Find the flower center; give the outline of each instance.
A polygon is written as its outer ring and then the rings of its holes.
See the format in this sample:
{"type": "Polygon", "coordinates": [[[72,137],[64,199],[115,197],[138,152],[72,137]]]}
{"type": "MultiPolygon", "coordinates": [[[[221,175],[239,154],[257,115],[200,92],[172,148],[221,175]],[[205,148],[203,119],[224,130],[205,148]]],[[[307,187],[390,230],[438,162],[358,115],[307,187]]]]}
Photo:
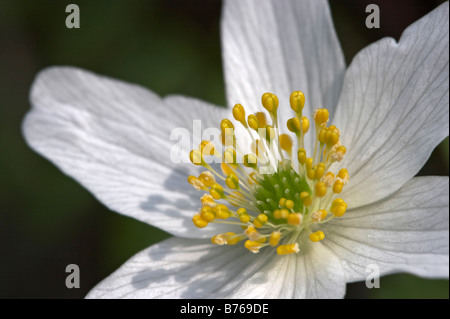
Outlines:
{"type": "Polygon", "coordinates": [[[225,232],[212,237],[212,243],[220,245],[233,245],[243,241],[246,248],[253,253],[258,253],[261,248],[268,246],[274,247],[279,255],[298,253],[305,239],[315,242],[323,240],[326,236],[320,229],[323,224],[334,218],[343,216],[348,206],[338,195],[350,178],[345,167],[334,173],[330,169],[331,164],[341,161],[347,149],[340,143],[340,131],[333,125],[327,126],[329,115],[328,109],[318,109],[313,113],[315,142],[308,158],[304,145],[304,138],[309,130],[309,119],[301,114],[306,100],[302,92],[296,91],[290,95],[290,106],[296,115],[285,123],[289,131],[295,134],[298,149],[294,157],[292,151],[295,142],[290,135],[279,133],[277,108],[279,104],[277,96],[271,93],[265,93],[262,97],[262,105],[270,115],[271,125],[263,112],[251,113],[246,119],[244,106],[237,104],[233,107],[233,118],[242,125],[251,141],[248,146],[236,143],[244,136],[237,136],[234,124],[228,119],[223,119],[220,124],[222,145],[216,146],[213,142],[203,140],[197,149],[191,150],[190,159],[193,164],[202,166],[208,169],[197,176],[188,176],[188,182],[198,190],[208,192],[201,197],[202,208],[192,219],[196,227],[203,228],[210,223],[221,223],[241,226],[242,232],[225,232]],[[217,158],[221,164],[221,174],[212,168],[204,159],[211,156],[217,158]],[[248,147],[248,152],[242,149],[248,147]]]}

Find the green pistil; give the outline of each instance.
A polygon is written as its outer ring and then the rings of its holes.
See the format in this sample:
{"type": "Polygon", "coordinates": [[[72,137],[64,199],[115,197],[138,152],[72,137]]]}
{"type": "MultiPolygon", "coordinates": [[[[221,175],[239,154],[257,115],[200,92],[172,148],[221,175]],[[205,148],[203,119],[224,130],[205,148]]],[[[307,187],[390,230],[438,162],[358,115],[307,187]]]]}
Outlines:
{"type": "Polygon", "coordinates": [[[273,216],[273,210],[280,209],[279,204],[280,199],[284,198],[292,200],[294,203],[293,211],[298,212],[303,212],[303,202],[299,197],[300,193],[305,191],[311,194],[312,192],[307,182],[305,177],[299,175],[291,166],[291,162],[287,160],[278,166],[277,172],[273,174],[265,174],[258,178],[259,185],[254,188],[253,195],[255,197],[256,201],[255,205],[261,213],[267,214],[270,222],[274,224],[280,224],[285,223],[285,220],[275,219],[273,216]]]}

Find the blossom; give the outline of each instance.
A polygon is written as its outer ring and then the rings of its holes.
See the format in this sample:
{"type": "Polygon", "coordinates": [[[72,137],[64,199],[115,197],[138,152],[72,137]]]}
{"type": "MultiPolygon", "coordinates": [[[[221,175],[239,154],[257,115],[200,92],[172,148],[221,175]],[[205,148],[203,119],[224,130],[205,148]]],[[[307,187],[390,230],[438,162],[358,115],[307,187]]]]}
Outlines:
{"type": "MultiPolygon", "coordinates": [[[[434,149],[448,134],[448,6],[447,2],[406,29],[398,43],[390,38],[380,40],[361,51],[346,69],[326,1],[247,1],[225,1],[222,23],[223,53],[227,99],[230,106],[240,103],[248,114],[259,112],[259,100],[271,115],[275,104],[278,113],[272,120],[284,125],[298,109],[291,102],[291,93],[301,91],[305,98],[301,115],[314,121],[319,129],[327,125],[313,109],[325,107],[328,111],[327,121],[339,128],[338,140],[345,148],[345,156],[336,157],[332,164],[347,169],[350,177],[338,196],[346,205],[345,215],[337,214],[327,207],[336,217],[321,225],[314,236],[279,251],[269,245],[262,249],[254,244],[216,245],[210,242],[228,243],[231,224],[213,223],[199,230],[192,221],[200,206],[199,193],[187,183],[188,176],[199,176],[201,171],[190,163],[170,161],[173,143],[171,134],[175,128],[195,129],[193,119],[201,119],[202,127],[215,127],[232,112],[195,99],[181,96],[160,97],[144,88],[69,67],[51,67],[38,74],[31,91],[32,108],[24,120],[23,131],[29,145],[83,185],[111,210],[127,215],[165,230],[174,236],[137,254],[90,292],[89,297],[97,297],[272,298],[336,298],[344,296],[346,283],[366,279],[366,266],[376,263],[382,274],[403,271],[426,277],[448,277],[448,183],[448,177],[414,177],[434,149]],[[276,93],[268,103],[264,92],[276,93]]],[[[288,224],[301,225],[307,215],[319,223],[328,217],[319,209],[288,224]]],[[[314,149],[316,136],[311,132],[302,137],[307,155],[314,149]]],[[[252,243],[259,239],[250,227],[245,234],[252,243]]],[[[285,197],[276,203],[283,209],[291,207],[285,197]]],[[[218,187],[218,197],[211,193],[213,200],[222,200],[218,187]]],[[[259,228],[253,214],[252,225],[259,228]]],[[[326,178],[322,184],[333,184],[326,178]]],[[[345,183],[348,176],[339,176],[345,183]]],[[[211,203],[210,197],[201,200],[211,203]]]]}

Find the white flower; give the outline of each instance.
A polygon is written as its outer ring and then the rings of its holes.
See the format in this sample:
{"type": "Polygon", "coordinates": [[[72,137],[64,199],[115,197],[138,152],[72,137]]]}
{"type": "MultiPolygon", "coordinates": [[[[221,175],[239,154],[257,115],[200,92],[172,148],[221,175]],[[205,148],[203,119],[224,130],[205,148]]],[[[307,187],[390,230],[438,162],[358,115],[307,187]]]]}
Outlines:
{"type": "MultiPolygon", "coordinates": [[[[398,42],[389,38],[381,40],[360,51],[346,71],[342,53],[332,23],[326,1],[225,1],[222,24],[223,55],[228,104],[240,103],[251,113],[257,112],[262,92],[275,92],[279,99],[278,117],[282,126],[292,114],[288,104],[291,91],[302,90],[307,99],[303,114],[311,118],[313,108],[326,107],[330,112],[330,122],[341,130],[340,141],[348,150],[339,165],[348,169],[351,178],[339,196],[349,205],[345,215],[322,224],[323,239],[296,242],[287,255],[278,256],[273,247],[263,247],[258,254],[251,254],[242,245],[213,245],[209,237],[230,231],[230,225],[214,223],[200,230],[192,224],[192,217],[200,207],[200,194],[186,182],[187,176],[199,173],[193,164],[174,163],[168,158],[173,144],[170,134],[174,128],[193,128],[192,120],[202,119],[202,127],[216,127],[222,118],[229,117],[231,112],[194,99],[180,96],[159,97],[146,89],[69,67],[55,67],[44,70],[37,76],[31,91],[32,110],[27,114],[23,127],[25,138],[31,147],[57,165],[62,171],[76,179],[110,209],[161,228],[174,236],[137,254],[89,293],[88,297],[205,298],[335,298],[344,296],[346,282],[365,280],[367,265],[376,264],[383,274],[402,271],[426,277],[448,277],[449,209],[448,203],[449,177],[414,177],[434,149],[448,134],[448,42],[448,6],[447,2],[409,27],[398,42]]],[[[312,149],[314,134],[308,134],[304,146],[308,153],[312,149]]],[[[311,215],[316,223],[328,220],[318,210],[311,215]]],[[[225,244],[229,238],[221,234],[216,243],[225,244]]],[[[332,179],[325,177],[324,184],[332,186],[332,179]]],[[[256,240],[257,236],[247,229],[248,236],[256,240]]]]}

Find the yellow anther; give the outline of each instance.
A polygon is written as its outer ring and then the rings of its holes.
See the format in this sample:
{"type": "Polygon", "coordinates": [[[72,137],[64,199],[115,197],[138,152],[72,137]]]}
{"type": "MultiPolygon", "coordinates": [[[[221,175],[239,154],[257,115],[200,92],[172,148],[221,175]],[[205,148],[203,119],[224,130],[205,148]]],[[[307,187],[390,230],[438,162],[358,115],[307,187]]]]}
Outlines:
{"type": "Polygon", "coordinates": [[[298,113],[301,112],[304,107],[305,103],[305,97],[302,91],[295,91],[291,93],[290,98],[290,105],[292,109],[293,110],[298,113]]]}
{"type": "Polygon", "coordinates": [[[231,189],[237,189],[239,186],[239,180],[237,176],[233,173],[229,175],[228,175],[226,179],[225,180],[226,185],[231,189]]]}
{"type": "Polygon", "coordinates": [[[245,208],[240,208],[237,210],[237,214],[239,218],[242,223],[246,223],[250,221],[250,217],[245,208]]]}
{"type": "Polygon", "coordinates": [[[229,245],[233,245],[237,244],[237,243],[245,238],[246,237],[242,235],[238,235],[233,233],[227,233],[227,244],[229,245]]]}
{"type": "Polygon", "coordinates": [[[284,255],[289,254],[296,253],[299,251],[298,244],[296,243],[293,244],[281,245],[277,247],[277,254],[280,255],[284,255]]]}
{"type": "Polygon", "coordinates": [[[284,197],[279,200],[279,205],[280,207],[284,207],[286,202],[286,197],[285,199],[284,197]]]}
{"type": "Polygon", "coordinates": [[[302,214],[298,213],[291,213],[287,216],[287,220],[288,224],[293,225],[300,225],[302,221],[303,217],[302,214]]]}
{"type": "Polygon", "coordinates": [[[278,99],[276,95],[271,93],[264,93],[261,100],[263,107],[270,113],[271,113],[275,114],[277,110],[279,103],[278,99]]]}
{"type": "Polygon", "coordinates": [[[347,204],[340,198],[336,198],[332,203],[330,210],[336,217],[342,217],[345,213],[347,208],[347,204]]]}
{"type": "Polygon", "coordinates": [[[291,210],[289,209],[293,209],[294,205],[294,202],[293,201],[288,199],[288,200],[285,201],[285,205],[284,205],[287,209],[291,210]]]}
{"type": "Polygon", "coordinates": [[[275,137],[275,131],[273,127],[269,125],[266,125],[265,130],[265,137],[268,142],[272,141],[275,137]]]}
{"type": "Polygon", "coordinates": [[[237,163],[236,151],[232,148],[228,148],[224,151],[223,156],[224,160],[226,164],[231,164],[236,165],[237,163]]]}
{"type": "Polygon", "coordinates": [[[307,117],[303,116],[302,119],[302,128],[303,134],[306,134],[308,131],[310,126],[309,119],[307,117]]]}
{"type": "Polygon", "coordinates": [[[202,206],[214,207],[218,204],[214,201],[214,198],[210,195],[208,194],[206,194],[202,196],[201,199],[202,206]]]}
{"type": "Polygon", "coordinates": [[[305,191],[300,193],[300,199],[302,199],[304,207],[305,206],[310,206],[312,204],[312,200],[309,193],[305,191]]]}
{"type": "MultiPolygon", "coordinates": [[[[298,157],[298,160],[301,165],[305,164],[307,160],[306,152],[303,148],[299,148],[301,149],[298,149],[297,153],[298,157]]],[[[312,159],[311,160],[312,162],[312,159]]]]}
{"type": "Polygon", "coordinates": [[[316,168],[314,172],[314,177],[315,179],[319,179],[323,177],[326,168],[325,163],[319,163],[316,168]]]}
{"type": "Polygon", "coordinates": [[[215,183],[215,179],[214,175],[210,172],[208,171],[204,171],[199,175],[199,179],[206,187],[210,187],[215,183]]]}
{"type": "Polygon", "coordinates": [[[203,155],[214,155],[215,153],[214,143],[210,141],[203,140],[200,144],[199,147],[200,150],[203,155]]]}
{"type": "Polygon", "coordinates": [[[208,222],[210,222],[214,220],[216,216],[215,215],[212,208],[208,206],[203,206],[200,212],[202,219],[208,222]]]}
{"type": "Polygon", "coordinates": [[[313,159],[311,158],[307,158],[306,161],[306,167],[307,171],[308,169],[312,169],[313,159]]]}
{"type": "Polygon", "coordinates": [[[232,112],[235,120],[241,123],[245,126],[247,126],[245,120],[245,111],[244,107],[240,104],[236,104],[233,108],[232,112]]]}
{"type": "Polygon", "coordinates": [[[337,176],[342,179],[342,180],[345,186],[346,183],[347,185],[347,183],[349,179],[349,175],[347,169],[343,168],[339,171],[339,172],[337,176]]]}
{"type": "Polygon", "coordinates": [[[286,134],[281,134],[279,137],[280,147],[290,155],[292,151],[293,142],[290,136],[286,134]]]}
{"type": "Polygon", "coordinates": [[[189,184],[190,184],[197,190],[202,190],[206,189],[205,185],[200,181],[200,179],[194,176],[190,175],[187,180],[189,184]]]}
{"type": "Polygon", "coordinates": [[[322,126],[326,125],[327,122],[329,118],[329,113],[327,109],[323,108],[322,109],[318,109],[313,113],[313,117],[316,124],[322,126]]]}
{"type": "Polygon", "coordinates": [[[281,233],[278,231],[274,231],[270,234],[269,241],[269,245],[273,247],[277,246],[278,245],[281,238],[281,233]]]}
{"type": "Polygon", "coordinates": [[[216,235],[211,238],[211,242],[214,244],[221,245],[227,245],[227,243],[228,243],[225,235],[228,233],[223,233],[225,234],[220,234],[216,235]]]}
{"type": "Polygon", "coordinates": [[[330,153],[330,157],[332,162],[340,162],[343,158],[346,152],[346,147],[340,144],[340,142],[337,142],[332,148],[330,153]]]}
{"type": "Polygon", "coordinates": [[[269,217],[265,214],[259,214],[253,221],[253,223],[256,228],[260,228],[261,227],[267,222],[268,218],[269,217]]]}
{"type": "Polygon", "coordinates": [[[237,234],[230,232],[226,232],[228,233],[223,233],[212,237],[211,239],[212,243],[220,245],[233,245],[237,243],[243,239],[245,237],[241,235],[237,235],[237,234]]]}
{"type": "Polygon", "coordinates": [[[234,173],[234,172],[230,165],[228,165],[224,162],[222,162],[221,165],[221,169],[223,174],[227,176],[233,173],[234,173]]]}
{"type": "Polygon", "coordinates": [[[219,204],[212,208],[212,209],[217,219],[225,219],[229,218],[231,214],[227,206],[226,206],[222,204],[219,204]]]}
{"type": "Polygon", "coordinates": [[[251,154],[245,154],[243,158],[243,165],[247,167],[251,167],[253,168],[257,167],[257,157],[251,154]]]}
{"type": "Polygon", "coordinates": [[[278,209],[273,212],[273,214],[274,218],[279,219],[287,218],[290,212],[288,211],[290,210],[284,209],[278,209]]]}
{"type": "Polygon", "coordinates": [[[267,119],[266,116],[264,112],[256,112],[255,115],[257,119],[258,126],[259,128],[263,128],[266,127],[267,123],[267,119]]]}
{"type": "Polygon", "coordinates": [[[339,178],[336,178],[336,179],[333,186],[333,193],[338,194],[342,192],[344,184],[343,180],[339,178]]]}
{"type": "Polygon", "coordinates": [[[338,143],[340,136],[340,132],[335,125],[331,125],[327,133],[327,138],[326,145],[330,147],[338,143]]]}
{"type": "Polygon", "coordinates": [[[300,131],[300,125],[301,127],[300,120],[296,117],[294,118],[292,118],[288,119],[287,123],[286,123],[288,130],[294,133],[298,134],[300,131]]]}
{"type": "Polygon", "coordinates": [[[216,183],[214,183],[211,187],[210,191],[210,195],[216,200],[221,199],[225,197],[223,190],[223,188],[220,184],[216,183]]]}
{"type": "Polygon", "coordinates": [[[232,122],[228,119],[223,119],[220,124],[221,131],[223,135],[230,135],[232,131],[231,130],[235,131],[234,130],[234,126],[232,122]]]}
{"type": "Polygon", "coordinates": [[[329,147],[331,147],[338,143],[340,135],[340,131],[336,128],[337,127],[333,125],[329,127],[322,127],[320,131],[319,132],[318,139],[321,143],[325,144],[329,147]]]}
{"type": "Polygon", "coordinates": [[[325,196],[327,191],[327,187],[326,186],[323,182],[320,181],[315,184],[315,192],[316,196],[321,197],[325,196]]]}
{"type": "Polygon", "coordinates": [[[309,235],[309,237],[312,242],[317,242],[324,239],[325,237],[324,233],[322,231],[318,231],[313,233],[309,235]]]}
{"type": "Polygon", "coordinates": [[[254,114],[250,114],[248,117],[247,122],[248,122],[248,126],[256,131],[257,131],[259,127],[257,118],[254,114]]]}
{"type": "Polygon", "coordinates": [[[314,166],[310,169],[308,169],[306,170],[307,176],[310,179],[314,179],[315,177],[315,171],[317,167],[318,166],[314,166]]]}
{"type": "Polygon", "coordinates": [[[319,222],[326,218],[327,214],[327,211],[325,209],[321,209],[311,214],[311,219],[315,222],[319,222]]]}
{"type": "Polygon", "coordinates": [[[261,235],[253,226],[248,226],[245,230],[244,232],[245,234],[250,240],[255,241],[259,239],[260,239],[261,235]]]}
{"type": "Polygon", "coordinates": [[[202,153],[198,150],[195,149],[190,152],[190,161],[195,165],[202,165],[204,164],[203,157],[202,153]]]}
{"type": "Polygon", "coordinates": [[[335,175],[331,172],[327,172],[324,177],[323,177],[321,181],[325,183],[324,184],[328,187],[331,187],[333,184],[335,179],[335,175]]]}
{"type": "Polygon", "coordinates": [[[253,253],[258,253],[260,249],[263,245],[260,242],[248,240],[244,243],[245,248],[246,248],[253,253]]]}
{"type": "Polygon", "coordinates": [[[193,222],[195,226],[199,228],[203,228],[207,226],[208,224],[208,222],[202,218],[203,217],[199,214],[195,214],[192,219],[193,222]]]}

